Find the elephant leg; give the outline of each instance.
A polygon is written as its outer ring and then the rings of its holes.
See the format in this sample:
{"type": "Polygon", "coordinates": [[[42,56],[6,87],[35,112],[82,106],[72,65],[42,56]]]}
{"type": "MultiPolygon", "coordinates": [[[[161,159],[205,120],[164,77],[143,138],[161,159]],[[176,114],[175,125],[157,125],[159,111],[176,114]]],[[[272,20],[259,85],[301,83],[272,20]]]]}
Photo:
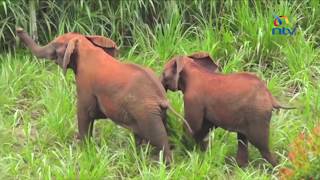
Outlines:
{"type": "Polygon", "coordinates": [[[185,118],[193,132],[193,134],[192,135],[195,140],[200,146],[202,150],[205,150],[207,147],[207,142],[203,141],[212,126],[208,120],[207,122],[204,118],[204,109],[202,105],[196,101],[189,100],[185,99],[185,118]]]}
{"type": "Polygon", "coordinates": [[[90,112],[91,112],[93,107],[96,107],[92,105],[95,104],[94,98],[90,98],[89,96],[82,96],[78,94],[79,95],[77,96],[82,98],[78,98],[77,106],[77,110],[78,128],[79,131],[78,138],[83,141],[86,137],[91,137],[93,132],[94,120],[93,116],[90,116],[90,112]]]}
{"type": "Polygon", "coordinates": [[[251,124],[250,125],[250,130],[248,133],[247,137],[250,143],[252,143],[260,152],[263,158],[265,158],[272,166],[276,166],[277,164],[277,162],[270,151],[269,146],[269,121],[259,121],[261,122],[255,121],[257,123],[251,124]]]}
{"type": "MultiPolygon", "coordinates": [[[[265,158],[271,165],[275,167],[277,165],[277,161],[276,160],[270,151],[268,144],[268,142],[269,138],[263,135],[258,135],[257,137],[251,136],[250,135],[249,141],[256,147],[257,147],[261,154],[263,158],[265,158]]],[[[266,134],[268,134],[264,132],[262,132],[260,133],[266,134]]],[[[264,130],[262,131],[267,131],[265,130],[264,130]]]]}
{"type": "Polygon", "coordinates": [[[248,141],[245,135],[241,133],[238,132],[237,134],[238,144],[238,148],[236,160],[239,166],[242,167],[246,167],[248,164],[248,141]]]}
{"type": "Polygon", "coordinates": [[[143,144],[144,143],[144,139],[138,135],[139,134],[134,133],[135,142],[136,146],[137,147],[143,144]]]}
{"type": "Polygon", "coordinates": [[[93,119],[89,117],[88,113],[85,112],[87,111],[80,110],[79,109],[77,114],[78,116],[78,131],[79,129],[78,137],[80,140],[84,140],[85,138],[89,136],[90,137],[92,136],[93,126],[94,123],[93,119]]]}
{"type": "Polygon", "coordinates": [[[144,121],[138,121],[140,131],[144,138],[157,148],[159,150],[163,150],[166,163],[170,163],[172,159],[172,156],[171,151],[169,145],[167,133],[165,127],[163,123],[160,115],[156,116],[154,116],[144,121]]]}
{"type": "Polygon", "coordinates": [[[208,146],[209,140],[210,139],[206,138],[208,135],[210,131],[213,126],[214,125],[210,122],[206,120],[204,120],[202,125],[201,129],[194,134],[194,137],[196,141],[200,146],[200,148],[203,152],[204,151],[206,150],[208,146]]]}
{"type": "Polygon", "coordinates": [[[92,137],[93,135],[94,124],[95,120],[93,119],[90,120],[89,128],[89,132],[88,133],[89,137],[92,137]]]}

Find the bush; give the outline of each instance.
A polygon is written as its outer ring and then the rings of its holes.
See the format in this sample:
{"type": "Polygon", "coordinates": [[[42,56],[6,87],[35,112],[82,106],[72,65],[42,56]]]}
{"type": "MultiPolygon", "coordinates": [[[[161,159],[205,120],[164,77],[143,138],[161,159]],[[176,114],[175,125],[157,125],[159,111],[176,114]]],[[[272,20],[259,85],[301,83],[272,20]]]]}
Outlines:
{"type": "Polygon", "coordinates": [[[282,168],[280,173],[281,175],[281,179],[320,179],[320,124],[314,128],[311,132],[307,133],[303,132],[299,134],[299,135],[290,146],[290,150],[288,154],[289,158],[289,166],[285,168],[282,168]]]}

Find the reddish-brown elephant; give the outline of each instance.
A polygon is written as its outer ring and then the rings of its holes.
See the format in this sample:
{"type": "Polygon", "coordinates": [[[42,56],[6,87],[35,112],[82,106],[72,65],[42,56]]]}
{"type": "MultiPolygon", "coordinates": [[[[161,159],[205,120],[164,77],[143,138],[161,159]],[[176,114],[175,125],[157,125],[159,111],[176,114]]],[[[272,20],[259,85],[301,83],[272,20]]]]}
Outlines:
{"type": "Polygon", "coordinates": [[[110,39],[100,36],[86,36],[75,33],[69,33],[59,36],[47,45],[42,47],[38,46],[24,30],[18,27],[17,34],[25,45],[31,50],[35,56],[42,58],[52,59],[66,72],[67,68],[71,68],[75,73],[77,96],[77,115],[79,132],[78,136],[82,141],[87,135],[92,136],[94,120],[102,118],[109,118],[116,123],[133,131],[137,140],[145,139],[160,150],[163,149],[166,161],[170,163],[171,155],[166,128],[166,110],[169,106],[165,96],[165,91],[159,80],[151,70],[132,64],[127,64],[119,62],[113,57],[116,53],[117,49],[116,44],[110,39]]]}
{"type": "Polygon", "coordinates": [[[205,140],[207,135],[211,128],[220,127],[227,130],[237,132],[238,138],[238,150],[236,160],[240,166],[246,166],[248,163],[248,141],[258,148],[263,157],[274,166],[278,163],[269,150],[269,125],[273,109],[283,108],[271,94],[263,81],[259,79],[256,75],[249,73],[242,73],[222,74],[217,72],[218,67],[212,60],[208,53],[201,52],[188,56],[178,56],[171,59],[165,66],[161,79],[163,86],[167,89],[174,91],[180,90],[183,92],[185,117],[193,132],[193,136],[197,142],[201,145],[202,149],[206,149],[207,143],[205,140]]]}

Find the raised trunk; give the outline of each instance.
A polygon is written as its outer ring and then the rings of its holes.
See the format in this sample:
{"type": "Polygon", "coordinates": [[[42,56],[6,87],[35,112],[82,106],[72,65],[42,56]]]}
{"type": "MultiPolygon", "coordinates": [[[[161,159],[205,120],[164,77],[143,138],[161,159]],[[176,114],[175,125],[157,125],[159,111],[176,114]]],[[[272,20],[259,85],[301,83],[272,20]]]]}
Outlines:
{"type": "Polygon", "coordinates": [[[21,28],[17,28],[16,33],[17,31],[17,35],[26,46],[31,49],[32,52],[35,56],[39,58],[43,58],[54,59],[55,57],[55,53],[51,43],[45,46],[42,46],[42,47],[36,44],[34,40],[21,28]]]}

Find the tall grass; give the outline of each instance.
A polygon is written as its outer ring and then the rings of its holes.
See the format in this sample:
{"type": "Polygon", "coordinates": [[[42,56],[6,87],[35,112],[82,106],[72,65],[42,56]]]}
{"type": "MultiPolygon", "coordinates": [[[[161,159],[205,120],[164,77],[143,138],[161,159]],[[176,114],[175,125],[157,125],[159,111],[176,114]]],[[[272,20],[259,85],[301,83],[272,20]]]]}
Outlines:
{"type": "MultiPolygon", "coordinates": [[[[289,145],[301,131],[309,132],[319,122],[320,112],[320,53],[319,49],[320,33],[320,2],[315,0],[301,1],[210,1],[203,0],[189,1],[105,1],[99,0],[90,2],[82,0],[72,1],[48,0],[50,1],[35,0],[39,41],[43,44],[51,40],[56,36],[71,31],[75,31],[87,34],[100,34],[112,38],[121,46],[120,60],[140,64],[151,68],[160,73],[168,59],[177,54],[190,54],[196,51],[208,51],[219,65],[221,72],[226,73],[241,71],[248,71],[256,73],[266,81],[271,92],[284,104],[296,106],[297,110],[274,112],[271,123],[270,144],[280,162],[274,169],[262,159],[258,151],[250,146],[250,163],[248,168],[241,169],[236,164],[234,159],[237,147],[236,135],[221,129],[214,130],[210,135],[210,145],[208,151],[202,153],[184,133],[182,125],[175,116],[169,113],[169,131],[171,144],[174,145],[174,163],[167,169],[163,163],[157,161],[158,156],[151,146],[136,147],[131,133],[109,121],[102,120],[97,122],[93,141],[81,146],[74,142],[74,135],[77,130],[75,110],[76,99],[74,77],[71,72],[64,77],[57,66],[50,62],[34,58],[15,41],[15,26],[21,26],[30,31],[30,22],[28,1],[7,1],[1,1],[0,10],[0,103],[0,178],[31,179],[100,179],[104,178],[119,179],[273,179],[279,178],[279,169],[295,166],[288,158],[289,145]],[[297,33],[293,36],[272,35],[273,21],[275,15],[285,15],[289,17],[292,24],[297,26],[297,33]]],[[[173,107],[179,112],[183,113],[183,102],[181,93],[168,92],[168,97],[173,107]]],[[[311,177],[304,169],[297,177],[311,177]]],[[[300,168],[292,168],[298,172],[300,168]]]]}

